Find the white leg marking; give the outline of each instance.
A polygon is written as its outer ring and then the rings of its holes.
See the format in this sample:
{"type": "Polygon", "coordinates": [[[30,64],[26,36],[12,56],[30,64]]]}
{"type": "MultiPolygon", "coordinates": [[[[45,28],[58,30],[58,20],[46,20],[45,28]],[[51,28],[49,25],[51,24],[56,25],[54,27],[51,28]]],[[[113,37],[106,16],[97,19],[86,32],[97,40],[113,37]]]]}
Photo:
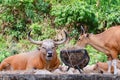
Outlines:
{"type": "Polygon", "coordinates": [[[114,74],[117,74],[118,70],[117,72],[117,60],[115,59],[113,60],[112,61],[112,65],[114,68],[114,74]]]}
{"type": "Polygon", "coordinates": [[[107,61],[108,65],[108,73],[111,73],[112,61],[107,61]]]}

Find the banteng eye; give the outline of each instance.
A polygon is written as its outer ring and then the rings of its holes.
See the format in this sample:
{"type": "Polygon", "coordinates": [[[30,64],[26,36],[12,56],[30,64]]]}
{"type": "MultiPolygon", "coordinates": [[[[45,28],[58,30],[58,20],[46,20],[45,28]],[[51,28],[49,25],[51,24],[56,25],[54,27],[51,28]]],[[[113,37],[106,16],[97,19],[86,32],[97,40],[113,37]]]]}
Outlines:
{"type": "Polygon", "coordinates": [[[52,47],[53,50],[55,47],[52,47]]]}
{"type": "Polygon", "coordinates": [[[80,39],[81,38],[77,39],[80,40],[80,39]]]}
{"type": "Polygon", "coordinates": [[[41,48],[45,49],[47,48],[43,47],[41,48]]]}

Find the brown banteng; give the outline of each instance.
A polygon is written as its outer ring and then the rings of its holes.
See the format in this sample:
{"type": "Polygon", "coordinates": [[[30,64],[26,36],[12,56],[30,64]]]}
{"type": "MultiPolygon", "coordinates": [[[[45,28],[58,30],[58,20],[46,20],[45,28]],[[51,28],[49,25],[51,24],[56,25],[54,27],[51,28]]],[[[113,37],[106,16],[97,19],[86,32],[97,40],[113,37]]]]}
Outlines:
{"type": "Polygon", "coordinates": [[[76,45],[78,45],[78,46],[83,48],[87,45],[90,45],[99,51],[103,52],[104,53],[108,56],[108,72],[112,72],[110,71],[112,66],[114,67],[114,74],[117,74],[117,66],[116,68],[117,63],[116,61],[118,57],[118,55],[120,52],[120,26],[114,26],[105,31],[99,34],[93,34],[85,33],[85,31],[82,26],[81,29],[82,31],[78,41],[77,41],[76,45]]]}
{"type": "MultiPolygon", "coordinates": [[[[95,65],[93,70],[95,70],[99,72],[100,73],[106,73],[108,69],[108,64],[105,62],[97,62],[95,65]]],[[[114,70],[112,65],[111,69],[111,73],[114,73],[114,70]]]]}
{"type": "Polygon", "coordinates": [[[60,44],[65,42],[67,38],[67,35],[65,31],[64,34],[64,39],[60,41],[57,41],[57,42],[51,39],[47,39],[42,41],[37,41],[33,40],[30,36],[31,30],[28,35],[28,37],[29,41],[35,44],[40,45],[39,49],[34,51],[23,53],[11,56],[3,60],[1,64],[0,65],[0,70],[6,69],[19,70],[35,69],[42,69],[53,70],[57,68],[58,68],[58,67],[60,64],[60,62],[57,56],[56,50],[56,46],[60,44]]]}

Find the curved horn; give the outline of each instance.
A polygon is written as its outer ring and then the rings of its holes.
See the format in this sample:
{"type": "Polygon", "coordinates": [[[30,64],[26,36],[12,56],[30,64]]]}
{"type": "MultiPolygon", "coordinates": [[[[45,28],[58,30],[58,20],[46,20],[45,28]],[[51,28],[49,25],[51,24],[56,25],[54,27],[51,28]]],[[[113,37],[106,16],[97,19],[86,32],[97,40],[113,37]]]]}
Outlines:
{"type": "Polygon", "coordinates": [[[58,41],[54,43],[58,45],[59,44],[60,44],[64,43],[67,39],[67,32],[64,31],[64,39],[62,41],[58,41]]]}
{"type": "Polygon", "coordinates": [[[84,34],[85,32],[85,31],[82,25],[81,26],[81,34],[84,34]]]}
{"type": "Polygon", "coordinates": [[[30,36],[30,34],[32,30],[28,33],[28,39],[31,43],[39,45],[42,44],[42,41],[37,41],[33,40],[30,36]]]}

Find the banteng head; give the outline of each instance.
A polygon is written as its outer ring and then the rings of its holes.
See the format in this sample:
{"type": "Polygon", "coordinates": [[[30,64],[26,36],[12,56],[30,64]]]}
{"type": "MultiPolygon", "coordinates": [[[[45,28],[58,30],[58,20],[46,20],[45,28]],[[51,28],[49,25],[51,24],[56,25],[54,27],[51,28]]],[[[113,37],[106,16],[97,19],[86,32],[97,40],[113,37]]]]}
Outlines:
{"type": "Polygon", "coordinates": [[[85,33],[85,31],[83,27],[81,25],[81,32],[78,40],[76,44],[78,46],[81,48],[83,48],[87,45],[89,37],[89,34],[87,33],[85,33]]]}
{"type": "Polygon", "coordinates": [[[42,41],[37,41],[33,40],[30,36],[31,30],[28,34],[28,38],[30,42],[36,44],[36,45],[40,45],[40,49],[43,53],[45,56],[46,60],[53,60],[51,59],[55,56],[53,55],[56,55],[56,46],[63,43],[67,40],[67,34],[64,30],[64,36],[63,40],[59,41],[55,41],[51,39],[46,39],[42,41]]]}

